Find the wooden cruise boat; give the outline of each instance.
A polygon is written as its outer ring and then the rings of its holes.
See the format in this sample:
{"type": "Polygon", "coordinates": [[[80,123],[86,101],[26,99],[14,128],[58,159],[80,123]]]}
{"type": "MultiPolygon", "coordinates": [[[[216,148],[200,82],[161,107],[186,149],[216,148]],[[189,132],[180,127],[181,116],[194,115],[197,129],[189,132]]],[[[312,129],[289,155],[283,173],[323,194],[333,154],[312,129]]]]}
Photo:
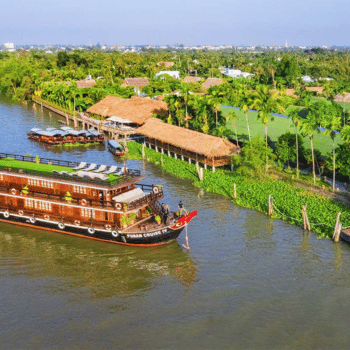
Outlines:
{"type": "Polygon", "coordinates": [[[100,143],[104,143],[105,139],[104,134],[99,132],[94,129],[84,130],[75,130],[69,127],[62,127],[61,129],[53,128],[48,128],[44,130],[37,128],[32,128],[28,134],[28,138],[41,142],[54,145],[69,143],[83,143],[81,144],[89,143],[93,143],[97,142],[100,143]]]}
{"type": "Polygon", "coordinates": [[[125,150],[123,146],[119,143],[114,140],[108,140],[107,145],[109,151],[113,154],[117,156],[124,156],[125,154],[125,150]]]}
{"type": "Polygon", "coordinates": [[[152,246],[164,244],[177,238],[183,229],[197,213],[169,212],[162,216],[163,210],[158,202],[163,196],[162,186],[147,185],[138,182],[144,179],[139,170],[133,170],[123,167],[99,165],[43,158],[0,153],[0,221],[39,228],[92,239],[107,242],[139,246],[152,246]]]}

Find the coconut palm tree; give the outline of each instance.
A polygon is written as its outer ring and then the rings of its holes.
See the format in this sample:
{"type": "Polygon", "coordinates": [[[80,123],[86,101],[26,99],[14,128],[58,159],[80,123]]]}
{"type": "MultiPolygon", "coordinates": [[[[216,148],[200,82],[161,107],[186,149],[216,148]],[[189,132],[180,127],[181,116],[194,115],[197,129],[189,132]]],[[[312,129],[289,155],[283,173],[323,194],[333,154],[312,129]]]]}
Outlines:
{"type": "Polygon", "coordinates": [[[297,171],[296,169],[297,178],[299,178],[299,156],[298,133],[298,127],[300,120],[299,109],[295,107],[286,112],[287,116],[291,117],[292,119],[293,124],[295,128],[296,146],[296,159],[297,171]]]}
{"type": "Polygon", "coordinates": [[[333,163],[333,181],[332,186],[334,192],[335,189],[335,163],[336,159],[335,150],[335,141],[336,131],[340,130],[341,126],[341,115],[337,115],[335,112],[335,114],[327,116],[322,126],[326,128],[327,129],[323,132],[327,135],[331,135],[330,136],[332,140],[333,163]]]}
{"type": "Polygon", "coordinates": [[[283,113],[284,109],[282,105],[277,98],[277,91],[271,91],[268,86],[264,85],[258,85],[254,96],[253,107],[258,110],[258,119],[260,119],[265,128],[265,134],[266,156],[266,173],[268,169],[268,151],[267,153],[268,145],[268,124],[269,118],[273,120],[271,113],[283,113]]]}
{"type": "Polygon", "coordinates": [[[236,138],[236,145],[239,146],[238,142],[237,127],[236,123],[239,118],[239,115],[235,112],[233,111],[229,113],[228,118],[232,120],[232,123],[234,130],[236,138]]]}
{"type": "Polygon", "coordinates": [[[316,183],[315,164],[314,150],[313,143],[313,137],[316,131],[318,131],[318,124],[317,120],[313,114],[311,113],[307,113],[306,117],[303,121],[301,127],[302,130],[304,134],[308,135],[310,140],[311,153],[312,157],[313,178],[314,185],[316,183]]]}
{"type": "Polygon", "coordinates": [[[244,90],[243,90],[239,92],[238,99],[238,106],[240,109],[245,115],[246,119],[248,136],[248,140],[252,139],[251,138],[249,125],[248,112],[249,108],[251,108],[252,104],[252,98],[250,94],[244,90]]]}

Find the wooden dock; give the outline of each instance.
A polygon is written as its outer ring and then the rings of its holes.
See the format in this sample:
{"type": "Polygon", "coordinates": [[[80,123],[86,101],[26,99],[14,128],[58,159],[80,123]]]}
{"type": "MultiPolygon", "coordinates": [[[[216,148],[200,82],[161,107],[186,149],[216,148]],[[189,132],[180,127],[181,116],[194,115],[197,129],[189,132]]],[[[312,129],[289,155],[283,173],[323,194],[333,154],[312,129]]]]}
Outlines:
{"type": "Polygon", "coordinates": [[[86,114],[80,112],[76,115],[69,114],[47,104],[43,101],[35,96],[33,96],[33,102],[41,106],[41,108],[45,108],[65,118],[65,125],[70,126],[71,121],[75,129],[80,129],[87,130],[91,128],[95,129],[106,134],[109,138],[117,140],[128,140],[129,136],[135,134],[135,130],[124,130],[114,127],[104,125],[102,120],[98,120],[90,117],[86,114]]]}

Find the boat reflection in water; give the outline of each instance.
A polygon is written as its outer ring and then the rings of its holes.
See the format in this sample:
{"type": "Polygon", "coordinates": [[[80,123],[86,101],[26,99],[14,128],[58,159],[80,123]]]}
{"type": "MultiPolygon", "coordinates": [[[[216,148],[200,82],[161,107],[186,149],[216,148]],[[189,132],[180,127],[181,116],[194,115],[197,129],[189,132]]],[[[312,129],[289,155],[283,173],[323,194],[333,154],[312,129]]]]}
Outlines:
{"type": "MultiPolygon", "coordinates": [[[[175,277],[182,284],[189,286],[196,281],[196,264],[191,258],[188,252],[183,252],[176,240],[170,244],[161,247],[149,248],[110,245],[58,234],[57,235],[39,230],[0,223],[0,269],[4,275],[15,277],[50,278],[67,279],[67,290],[71,290],[72,286],[76,288],[88,288],[92,298],[110,297],[118,295],[128,295],[138,290],[147,289],[157,283],[157,277],[166,276],[175,277]]],[[[65,282],[61,281],[57,287],[57,292],[65,288],[65,282]]]]}

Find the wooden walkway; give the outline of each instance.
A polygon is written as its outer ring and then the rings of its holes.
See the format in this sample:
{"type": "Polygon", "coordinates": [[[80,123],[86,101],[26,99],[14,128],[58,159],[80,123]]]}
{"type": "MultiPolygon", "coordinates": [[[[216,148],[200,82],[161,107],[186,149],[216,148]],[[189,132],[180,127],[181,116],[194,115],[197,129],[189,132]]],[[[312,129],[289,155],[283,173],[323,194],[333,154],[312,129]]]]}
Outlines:
{"type": "Polygon", "coordinates": [[[41,108],[45,108],[65,118],[65,125],[70,126],[71,120],[75,129],[81,128],[81,129],[85,130],[92,128],[104,133],[113,139],[117,140],[124,139],[122,140],[128,139],[128,136],[135,134],[135,130],[123,130],[116,127],[107,126],[103,124],[103,121],[88,117],[86,114],[80,112],[76,115],[69,114],[51,106],[46,103],[40,99],[33,98],[33,102],[41,106],[41,108]]]}

